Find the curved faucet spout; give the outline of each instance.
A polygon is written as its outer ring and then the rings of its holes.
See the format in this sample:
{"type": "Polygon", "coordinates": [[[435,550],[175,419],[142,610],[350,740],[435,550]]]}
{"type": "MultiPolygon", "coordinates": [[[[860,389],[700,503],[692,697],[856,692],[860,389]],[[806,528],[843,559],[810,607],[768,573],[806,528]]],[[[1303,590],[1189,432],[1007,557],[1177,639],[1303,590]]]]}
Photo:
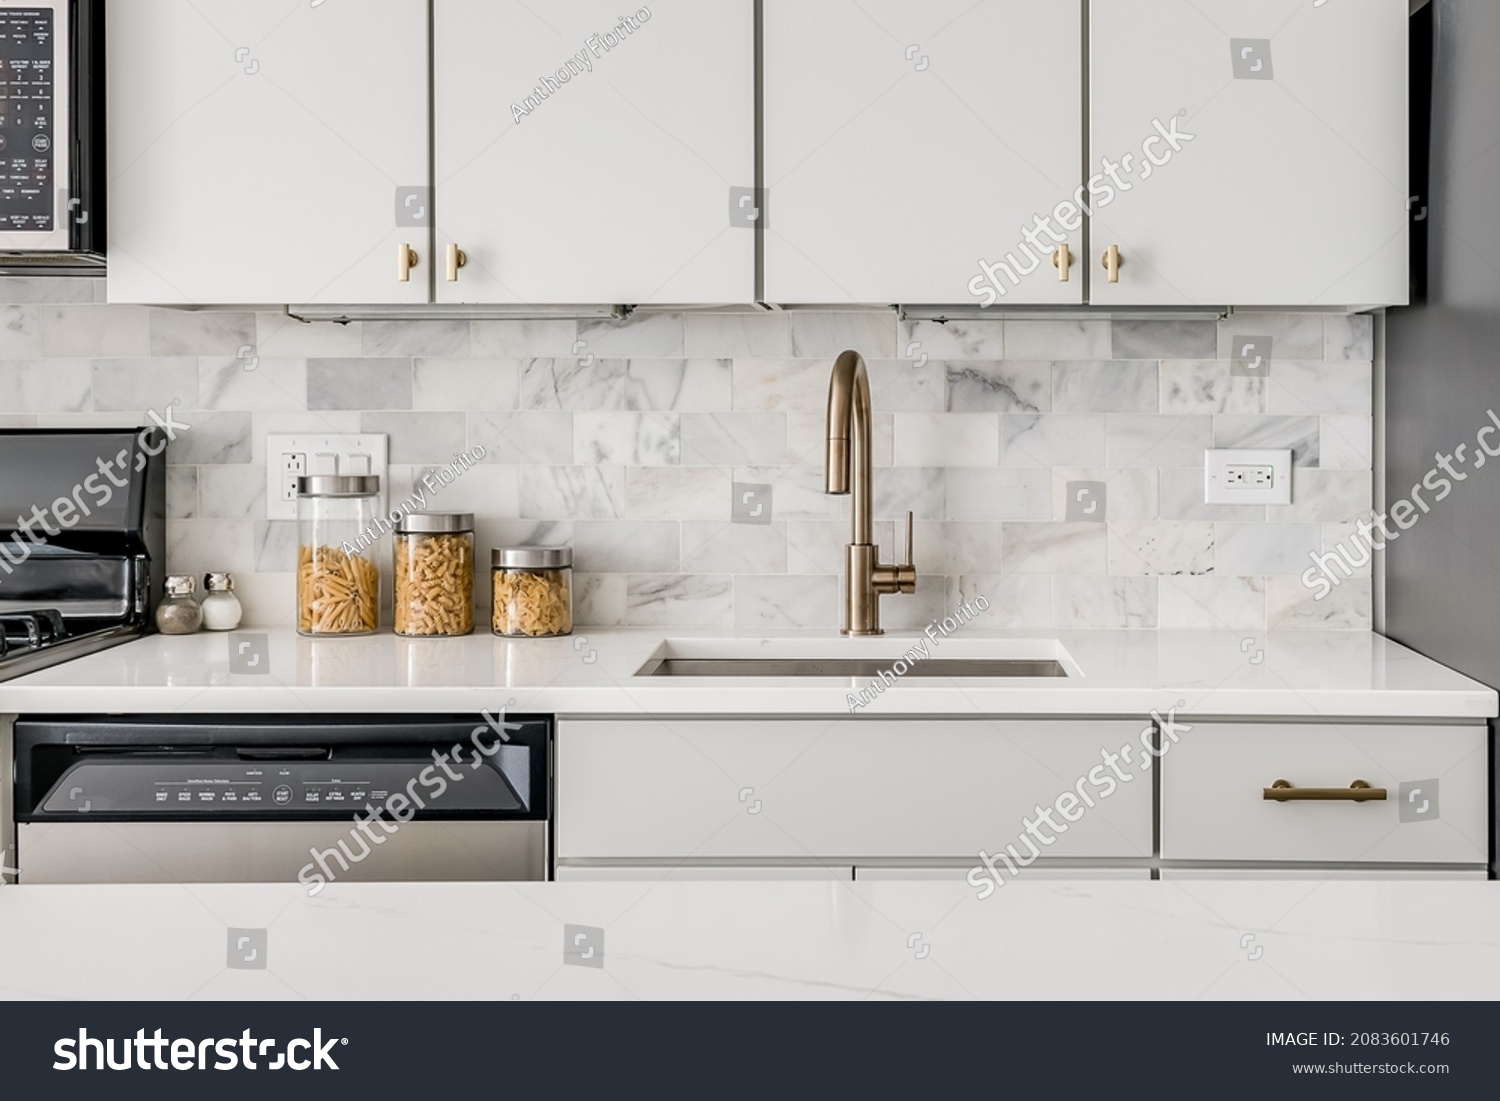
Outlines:
{"type": "Polygon", "coordinates": [[[858,352],[850,350],[842,353],[836,359],[830,379],[826,428],[827,450],[825,487],[827,493],[837,495],[852,494],[852,542],[858,546],[873,543],[871,507],[871,452],[872,422],[868,375],[865,362],[858,352]]]}

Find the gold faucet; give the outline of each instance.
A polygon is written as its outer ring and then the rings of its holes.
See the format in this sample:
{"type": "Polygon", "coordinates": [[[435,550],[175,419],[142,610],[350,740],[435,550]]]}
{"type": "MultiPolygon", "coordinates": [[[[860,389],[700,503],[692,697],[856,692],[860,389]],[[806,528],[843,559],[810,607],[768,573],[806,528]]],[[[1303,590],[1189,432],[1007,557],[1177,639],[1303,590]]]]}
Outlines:
{"type": "Polygon", "coordinates": [[[846,546],[842,604],[844,608],[842,634],[852,636],[882,635],[879,619],[879,598],[886,593],[914,593],[917,573],[912,561],[913,513],[907,512],[904,565],[881,564],[872,534],[871,466],[872,432],[871,405],[867,369],[861,355],[851,350],[838,355],[830,379],[826,433],[827,437],[826,492],[832,495],[852,494],[852,541],[846,546]]]}

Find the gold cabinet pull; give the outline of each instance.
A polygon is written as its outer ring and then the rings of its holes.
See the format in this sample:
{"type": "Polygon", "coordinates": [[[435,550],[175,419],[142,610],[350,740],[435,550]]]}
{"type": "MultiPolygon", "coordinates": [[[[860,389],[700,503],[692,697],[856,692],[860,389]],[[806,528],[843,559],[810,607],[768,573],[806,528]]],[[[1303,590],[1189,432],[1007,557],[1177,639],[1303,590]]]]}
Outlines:
{"type": "Polygon", "coordinates": [[[419,256],[407,243],[403,242],[398,246],[397,279],[401,282],[409,282],[411,268],[417,266],[419,262],[419,256]]]}
{"type": "Polygon", "coordinates": [[[1112,243],[1105,252],[1102,258],[1102,265],[1108,273],[1108,283],[1119,283],[1119,270],[1123,262],[1120,255],[1119,247],[1112,243]]]}
{"type": "Polygon", "coordinates": [[[1069,281],[1069,271],[1071,260],[1069,245],[1065,243],[1053,252],[1052,260],[1059,273],[1059,281],[1065,283],[1069,281]]]}
{"type": "Polygon", "coordinates": [[[457,282],[459,277],[459,269],[467,265],[467,254],[455,243],[448,243],[446,251],[446,279],[450,282],[457,282]]]}
{"type": "Polygon", "coordinates": [[[1348,788],[1297,788],[1285,779],[1277,779],[1270,787],[1263,789],[1263,800],[1284,802],[1289,801],[1383,801],[1387,799],[1387,789],[1372,787],[1362,779],[1354,779],[1348,788]]]}

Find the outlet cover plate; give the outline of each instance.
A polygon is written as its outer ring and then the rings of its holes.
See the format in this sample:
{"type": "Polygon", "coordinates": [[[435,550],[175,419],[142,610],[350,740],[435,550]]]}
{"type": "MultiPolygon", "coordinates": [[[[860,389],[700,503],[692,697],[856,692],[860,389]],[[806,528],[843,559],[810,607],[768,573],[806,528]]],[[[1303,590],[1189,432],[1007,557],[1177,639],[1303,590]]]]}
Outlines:
{"type": "Polygon", "coordinates": [[[297,455],[304,457],[305,474],[372,473],[381,478],[381,502],[385,500],[388,487],[388,436],[384,434],[299,433],[295,434],[268,434],[266,438],[266,519],[296,519],[295,495],[288,499],[285,490],[288,483],[284,464],[286,456],[297,455]],[[366,456],[369,470],[364,469],[366,456]]]}
{"type": "Polygon", "coordinates": [[[1292,450],[1214,449],[1205,451],[1205,504],[1279,505],[1291,504],[1292,499],[1292,450]],[[1263,487],[1241,487],[1227,484],[1227,468],[1243,466],[1263,466],[1272,469],[1271,485],[1263,487]]]}

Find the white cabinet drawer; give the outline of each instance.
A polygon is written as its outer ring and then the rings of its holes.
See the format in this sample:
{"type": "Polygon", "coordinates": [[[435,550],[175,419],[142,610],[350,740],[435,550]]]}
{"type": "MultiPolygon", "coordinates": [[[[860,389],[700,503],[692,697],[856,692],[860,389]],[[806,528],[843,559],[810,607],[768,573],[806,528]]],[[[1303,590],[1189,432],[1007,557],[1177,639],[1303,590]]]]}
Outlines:
{"type": "MultiPolygon", "coordinates": [[[[1123,867],[1108,868],[1042,867],[1027,868],[1020,876],[1021,881],[1090,881],[1123,880],[1150,881],[1151,869],[1123,867]]],[[[921,867],[858,866],[854,870],[854,878],[859,881],[929,882],[933,881],[966,882],[970,868],[931,866],[921,867]]]]}
{"type": "Polygon", "coordinates": [[[1150,773],[1130,769],[1109,791],[1088,781],[1091,770],[1102,770],[1102,753],[1140,742],[1141,721],[1074,721],[750,720],[562,721],[557,734],[557,834],[560,859],[734,858],[820,860],[850,864],[861,858],[974,859],[981,849],[997,854],[1010,844],[1027,860],[1023,820],[1069,791],[1072,824],[1051,814],[1065,828],[1034,847],[1049,857],[1139,857],[1152,853],[1152,799],[1150,773]],[[1080,787],[1095,803],[1087,808],[1075,798],[1080,787]]]}
{"type": "Polygon", "coordinates": [[[1323,724],[1242,724],[1201,722],[1183,734],[1161,765],[1162,859],[1221,860],[1482,864],[1487,858],[1487,761],[1485,728],[1477,726],[1323,724]],[[1273,801],[1262,794],[1281,779],[1298,788],[1347,789],[1358,779],[1387,792],[1385,800],[1273,801]],[[1407,818],[1402,821],[1401,785],[1420,783],[1421,792],[1408,791],[1407,818]],[[1428,816],[1415,817],[1425,801],[1428,816]]]}
{"type": "Polygon", "coordinates": [[[587,866],[559,865],[555,871],[555,880],[569,882],[726,882],[815,881],[821,882],[852,881],[854,868],[848,866],[684,865],[643,865],[587,866]]]}

